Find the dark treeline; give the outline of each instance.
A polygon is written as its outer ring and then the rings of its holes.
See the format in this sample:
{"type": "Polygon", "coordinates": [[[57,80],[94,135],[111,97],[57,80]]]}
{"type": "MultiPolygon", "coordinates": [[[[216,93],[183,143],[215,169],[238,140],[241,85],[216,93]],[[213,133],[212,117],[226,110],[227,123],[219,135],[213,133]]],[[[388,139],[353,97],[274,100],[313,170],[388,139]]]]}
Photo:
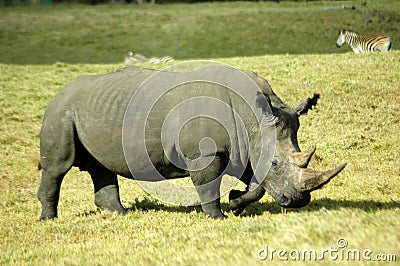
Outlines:
{"type": "MultiPolygon", "coordinates": [[[[114,3],[124,3],[131,4],[129,3],[144,4],[152,4],[175,3],[186,3],[209,2],[231,2],[237,1],[260,2],[306,2],[319,1],[317,0],[0,0],[0,6],[28,5],[31,4],[35,5],[40,4],[65,3],[74,3],[91,4],[114,3]]],[[[330,0],[335,1],[337,0],[330,0]]]]}

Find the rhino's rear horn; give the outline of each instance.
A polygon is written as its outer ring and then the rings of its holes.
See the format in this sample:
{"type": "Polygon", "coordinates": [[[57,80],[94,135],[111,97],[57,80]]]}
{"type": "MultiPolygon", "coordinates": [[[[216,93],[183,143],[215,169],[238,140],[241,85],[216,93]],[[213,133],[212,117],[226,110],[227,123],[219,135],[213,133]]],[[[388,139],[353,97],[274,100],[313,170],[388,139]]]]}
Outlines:
{"type": "Polygon", "coordinates": [[[310,151],[302,152],[297,152],[291,155],[289,161],[290,159],[290,162],[300,167],[301,168],[307,168],[308,165],[312,157],[316,150],[316,146],[314,146],[310,151]]]}
{"type": "Polygon", "coordinates": [[[320,188],[327,183],[334,177],[340,173],[345,167],[348,164],[346,163],[343,164],[333,169],[323,172],[319,172],[309,169],[301,169],[300,171],[298,183],[298,189],[302,191],[312,191],[320,188]]]}

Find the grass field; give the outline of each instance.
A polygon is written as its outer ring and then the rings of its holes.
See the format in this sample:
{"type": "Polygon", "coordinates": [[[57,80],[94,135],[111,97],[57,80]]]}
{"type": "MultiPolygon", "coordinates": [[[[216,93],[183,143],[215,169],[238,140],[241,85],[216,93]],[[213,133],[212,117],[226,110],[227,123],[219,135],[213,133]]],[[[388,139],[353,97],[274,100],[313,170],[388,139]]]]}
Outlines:
{"type": "MultiPolygon", "coordinates": [[[[385,31],[398,41],[398,20],[365,25],[363,20],[369,12],[391,11],[399,18],[400,8],[396,1],[369,1],[364,10],[360,7],[353,11],[324,11],[322,6],[358,3],[362,1],[290,3],[221,3],[190,5],[140,6],[68,6],[0,9],[0,140],[1,146],[0,169],[0,265],[256,265],[283,264],[277,252],[271,254],[271,250],[285,249],[289,265],[306,264],[314,265],[365,264],[363,252],[379,265],[397,264],[381,260],[400,259],[400,85],[400,54],[394,41],[394,52],[354,55],[347,46],[338,51],[334,46],[338,28],[352,26],[363,31],[385,31]],[[239,68],[255,70],[269,81],[277,94],[287,103],[294,104],[315,92],[322,94],[318,106],[300,121],[299,142],[302,150],[317,145],[317,152],[309,167],[323,170],[348,161],[346,169],[323,189],[313,192],[313,201],[305,208],[283,212],[267,194],[261,201],[250,206],[238,218],[229,212],[227,196],[223,196],[223,209],[230,218],[224,222],[205,218],[200,209],[171,206],[158,201],[145,194],[134,181],[120,178],[121,201],[130,212],[124,217],[97,210],[93,202],[93,188],[89,175],[74,169],[64,178],[59,206],[59,219],[39,223],[40,205],[36,197],[40,176],[37,166],[39,155],[39,133],[44,110],[48,102],[67,82],[80,75],[103,73],[125,66],[121,63],[124,51],[133,45],[122,32],[130,28],[129,22],[119,15],[152,17],[162,13],[159,26],[166,25],[167,42],[159,42],[160,36],[151,37],[150,24],[143,23],[137,36],[130,40],[146,40],[140,52],[154,56],[168,54],[179,59],[203,58],[216,60],[239,68]],[[277,16],[276,29],[294,17],[286,14],[314,13],[315,22],[309,16],[299,17],[298,27],[288,22],[293,28],[293,38],[298,35],[304,45],[294,45],[295,39],[285,43],[286,30],[279,38],[267,38],[260,25],[249,21],[246,35],[254,39],[245,39],[235,28],[209,27],[201,34],[179,20],[190,16],[195,24],[202,24],[195,19],[214,20],[220,15],[233,27],[243,18],[254,19],[259,12],[277,16]],[[341,252],[324,253],[324,260],[293,259],[297,252],[314,249],[320,259],[324,250],[336,249],[341,252]],[[306,25],[321,33],[327,26],[326,35],[317,35],[324,46],[317,46],[308,41],[308,34],[296,35],[296,29],[312,32],[306,25]],[[346,260],[346,254],[355,250],[361,251],[360,261],[346,260]],[[269,256],[265,261],[257,259],[258,253],[268,245],[269,256]],[[339,249],[338,238],[346,239],[347,246],[339,249]],[[96,15],[111,14],[107,19],[96,15]],[[155,45],[163,45],[162,53],[155,45]],[[75,26],[65,25],[68,20],[75,26]],[[119,24],[124,29],[114,29],[119,24]],[[181,37],[173,36],[180,31],[181,37]]],[[[278,31],[270,27],[271,36],[278,36],[278,31]]]]}
{"type": "Polygon", "coordinates": [[[386,34],[391,35],[395,50],[400,38],[400,23],[399,8],[396,1],[369,1],[365,7],[359,4],[365,1],[354,1],[294,2],[240,3],[210,3],[187,5],[112,5],[88,6],[67,5],[11,8],[0,9],[0,62],[16,64],[49,64],[57,62],[78,63],[123,63],[123,57],[130,48],[149,57],[168,55],[178,59],[195,59],[252,56],[270,54],[306,54],[346,52],[349,48],[337,49],[335,45],[339,30],[343,28],[350,29],[365,35],[386,34]],[[324,10],[324,7],[337,7],[355,4],[356,10],[324,10]]]}

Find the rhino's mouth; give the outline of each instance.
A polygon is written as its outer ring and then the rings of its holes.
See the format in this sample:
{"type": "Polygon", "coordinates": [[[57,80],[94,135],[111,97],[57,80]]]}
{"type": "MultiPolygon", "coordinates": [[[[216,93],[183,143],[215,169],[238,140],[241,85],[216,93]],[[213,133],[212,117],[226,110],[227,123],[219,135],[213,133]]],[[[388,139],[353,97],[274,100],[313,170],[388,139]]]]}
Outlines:
{"type": "Polygon", "coordinates": [[[269,184],[268,185],[264,187],[273,198],[278,205],[285,208],[300,208],[305,206],[309,203],[311,199],[311,195],[309,191],[300,191],[296,189],[296,188],[292,186],[288,186],[281,190],[277,190],[273,188],[273,185],[269,184]]]}
{"type": "Polygon", "coordinates": [[[286,180],[283,185],[281,180],[276,179],[272,182],[266,182],[264,187],[280,206],[288,208],[300,208],[305,206],[310,202],[311,198],[310,192],[319,189],[330,181],[334,177],[343,170],[346,165],[345,163],[333,169],[324,172],[320,172],[307,168],[309,162],[315,151],[315,146],[313,149],[307,152],[298,152],[291,155],[289,159],[292,168],[289,176],[286,177],[286,180]]]}
{"type": "Polygon", "coordinates": [[[300,208],[305,206],[310,202],[311,198],[311,197],[310,193],[302,193],[299,195],[293,196],[289,196],[284,193],[284,194],[281,195],[280,199],[276,200],[276,201],[281,207],[290,208],[300,208]]]}
{"type": "Polygon", "coordinates": [[[278,201],[276,201],[280,206],[285,207],[289,206],[291,202],[291,200],[287,197],[285,196],[287,195],[283,194],[282,195],[278,201]]]}

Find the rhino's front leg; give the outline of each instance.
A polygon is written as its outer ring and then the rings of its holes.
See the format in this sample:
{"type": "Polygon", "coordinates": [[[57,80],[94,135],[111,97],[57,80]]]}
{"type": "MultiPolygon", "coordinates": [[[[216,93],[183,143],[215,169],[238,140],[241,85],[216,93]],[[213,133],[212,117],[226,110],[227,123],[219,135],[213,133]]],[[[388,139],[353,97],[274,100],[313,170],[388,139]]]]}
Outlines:
{"type": "Polygon", "coordinates": [[[234,215],[237,216],[242,213],[245,208],[250,204],[259,200],[263,197],[266,191],[265,190],[260,184],[257,188],[252,191],[244,191],[234,190],[230,191],[229,197],[229,201],[230,207],[234,215]]]}
{"type": "Polygon", "coordinates": [[[254,174],[252,168],[250,164],[248,164],[245,170],[240,179],[244,183],[247,185],[246,191],[232,190],[229,195],[229,200],[230,208],[236,217],[237,216],[242,213],[245,208],[250,204],[259,200],[263,197],[266,191],[263,187],[252,181],[254,174]],[[250,191],[250,187],[257,186],[255,189],[250,191]]]}
{"type": "Polygon", "coordinates": [[[216,219],[225,219],[228,217],[222,213],[220,205],[220,192],[221,174],[226,166],[225,162],[222,158],[216,157],[213,162],[203,169],[198,171],[194,171],[190,173],[192,181],[195,186],[201,201],[201,204],[203,211],[208,217],[216,219]]]}

